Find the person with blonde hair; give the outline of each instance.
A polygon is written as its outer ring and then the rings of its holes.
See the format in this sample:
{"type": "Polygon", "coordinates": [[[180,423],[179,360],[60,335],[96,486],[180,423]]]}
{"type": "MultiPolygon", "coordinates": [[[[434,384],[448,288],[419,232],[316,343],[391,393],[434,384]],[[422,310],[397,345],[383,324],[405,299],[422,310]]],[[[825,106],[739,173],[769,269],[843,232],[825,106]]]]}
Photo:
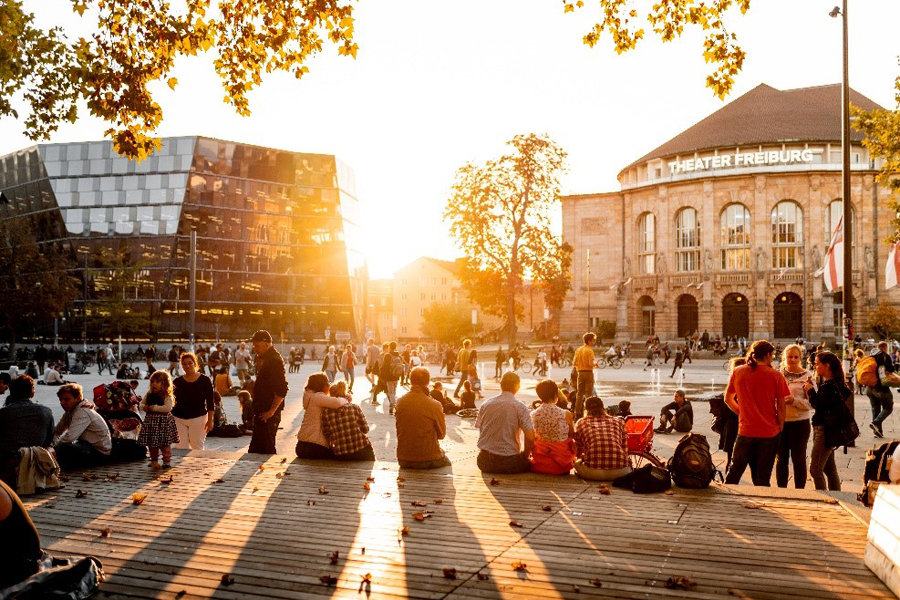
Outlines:
{"type": "Polygon", "coordinates": [[[789,476],[789,461],[793,465],[794,487],[801,490],[805,487],[808,473],[807,468],[807,449],[812,429],[810,421],[812,414],[812,408],[803,387],[810,379],[810,375],[803,365],[801,345],[791,344],[784,348],[779,366],[792,396],[785,401],[785,423],[782,431],[776,456],[776,480],[778,487],[787,487],[789,476]]]}
{"type": "Polygon", "coordinates": [[[138,442],[148,446],[150,457],[150,466],[155,469],[161,468],[166,469],[171,468],[171,444],[180,442],[175,420],[171,412],[174,406],[174,385],[170,373],[165,370],[158,370],[151,374],[149,384],[149,389],[140,403],[139,407],[146,415],[138,437],[138,442]],[[162,456],[162,467],[158,462],[160,452],[162,456]]]}

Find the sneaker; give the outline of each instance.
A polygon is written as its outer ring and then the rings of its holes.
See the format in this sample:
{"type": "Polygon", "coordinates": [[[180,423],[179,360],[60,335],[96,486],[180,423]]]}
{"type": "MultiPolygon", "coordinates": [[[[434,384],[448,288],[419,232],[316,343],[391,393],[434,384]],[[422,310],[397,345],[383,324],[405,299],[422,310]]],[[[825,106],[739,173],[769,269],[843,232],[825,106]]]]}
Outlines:
{"type": "Polygon", "coordinates": [[[381,403],[376,400],[373,399],[371,402],[371,404],[375,406],[379,406],[381,403]]]}
{"type": "Polygon", "coordinates": [[[873,422],[869,424],[869,426],[873,431],[876,438],[883,438],[883,432],[880,426],[873,422]]]}
{"type": "Polygon", "coordinates": [[[666,433],[666,428],[661,426],[655,429],[654,428],[654,432],[661,433],[666,433]]]}
{"type": "Polygon", "coordinates": [[[169,463],[163,463],[161,468],[164,470],[171,469],[172,467],[173,466],[169,463]]]}

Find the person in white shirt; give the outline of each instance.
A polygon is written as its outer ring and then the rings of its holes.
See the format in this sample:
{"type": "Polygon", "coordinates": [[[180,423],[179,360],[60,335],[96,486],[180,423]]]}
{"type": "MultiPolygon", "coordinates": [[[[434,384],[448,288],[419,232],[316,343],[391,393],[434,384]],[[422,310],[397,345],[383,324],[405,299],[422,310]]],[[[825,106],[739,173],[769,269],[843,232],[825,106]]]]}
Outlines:
{"type": "Polygon", "coordinates": [[[45,369],[44,378],[44,382],[46,385],[57,386],[67,383],[61,376],[58,370],[56,370],[56,366],[51,364],[45,369]]]}

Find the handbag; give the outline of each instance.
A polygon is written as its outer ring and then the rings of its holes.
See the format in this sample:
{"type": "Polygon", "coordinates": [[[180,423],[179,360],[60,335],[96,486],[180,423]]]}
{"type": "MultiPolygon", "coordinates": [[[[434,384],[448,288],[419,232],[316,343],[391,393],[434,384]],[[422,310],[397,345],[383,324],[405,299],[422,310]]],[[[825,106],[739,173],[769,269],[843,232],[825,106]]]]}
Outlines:
{"type": "Polygon", "coordinates": [[[859,427],[849,409],[844,402],[840,402],[837,411],[826,416],[824,424],[825,426],[825,437],[826,445],[831,448],[836,448],[842,446],[849,446],[859,437],[860,433],[859,427]]]}

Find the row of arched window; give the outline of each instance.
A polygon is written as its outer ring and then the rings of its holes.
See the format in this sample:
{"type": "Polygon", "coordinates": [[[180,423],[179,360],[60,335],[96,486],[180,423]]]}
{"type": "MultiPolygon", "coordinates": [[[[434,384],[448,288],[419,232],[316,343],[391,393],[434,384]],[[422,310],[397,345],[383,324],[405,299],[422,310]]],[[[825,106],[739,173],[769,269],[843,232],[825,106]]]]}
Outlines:
{"type": "MultiPolygon", "coordinates": [[[[803,268],[803,209],[796,201],[784,200],[775,205],[771,213],[771,238],[772,254],[771,265],[772,269],[803,268]]],[[[747,270],[751,268],[751,233],[752,227],[749,208],[739,203],[731,203],[723,209],[720,216],[719,267],[723,270],[747,270]]],[[[699,271],[701,258],[700,218],[697,210],[691,207],[684,207],[675,214],[675,270],[679,272],[699,271]]],[[[638,222],[638,269],[641,274],[652,274],[657,272],[656,232],[657,228],[656,217],[652,212],[647,212],[640,215],[638,222]]],[[[842,200],[833,200],[825,210],[824,235],[827,244],[842,215],[843,206],[842,200]]]]}

